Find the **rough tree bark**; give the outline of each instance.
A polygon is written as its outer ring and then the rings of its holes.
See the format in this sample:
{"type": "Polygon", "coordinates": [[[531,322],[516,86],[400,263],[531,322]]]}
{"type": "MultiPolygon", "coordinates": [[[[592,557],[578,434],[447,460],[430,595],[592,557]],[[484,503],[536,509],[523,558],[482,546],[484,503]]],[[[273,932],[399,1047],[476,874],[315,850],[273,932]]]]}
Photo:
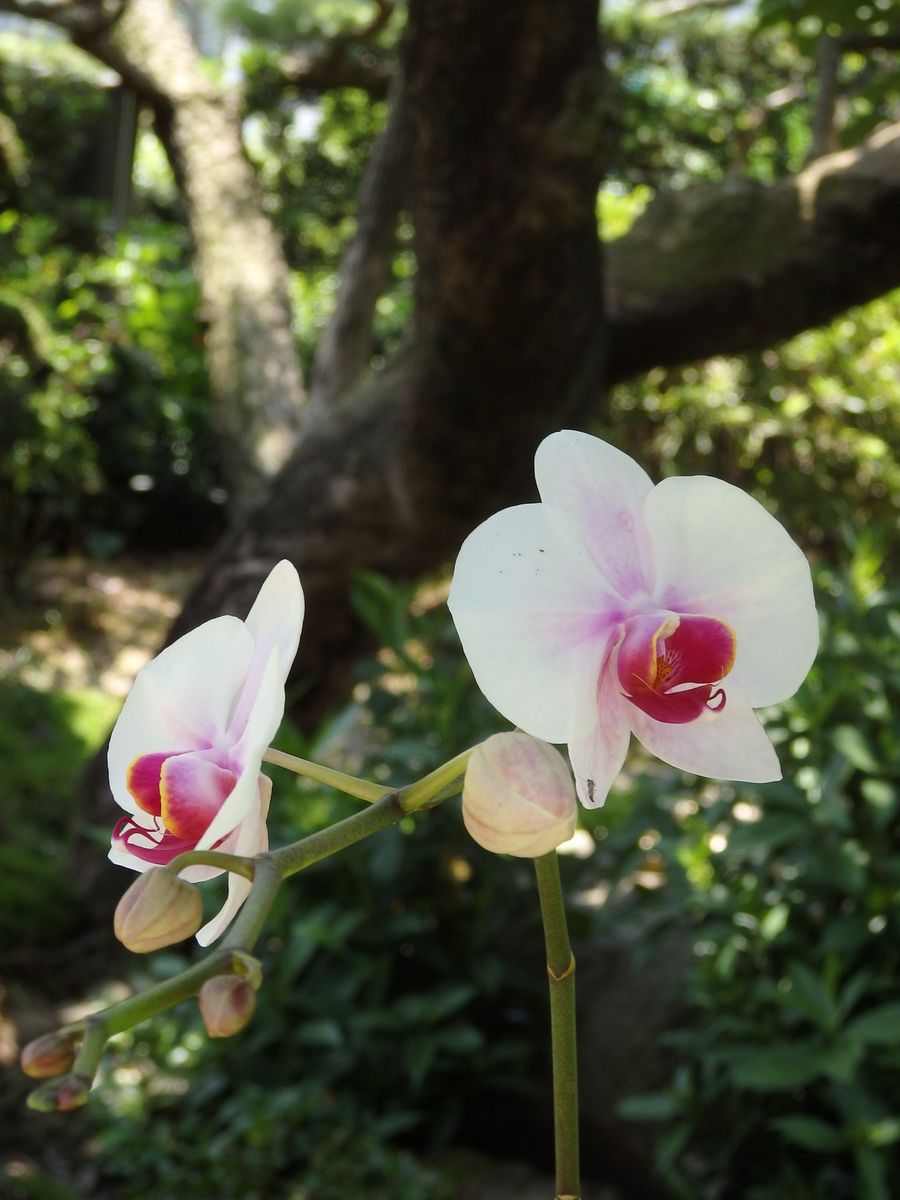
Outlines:
{"type": "Polygon", "coordinates": [[[123,3],[3,0],[0,8],[43,17],[67,28],[74,42],[119,73],[153,109],[182,190],[193,242],[207,333],[206,345],[223,466],[235,507],[241,510],[260,484],[283,465],[293,448],[304,402],[304,388],[293,332],[287,269],[278,237],[266,214],[253,169],[244,152],[239,116],[231,97],[207,77],[185,27],[168,0],[127,0],[123,3]]]}
{"type": "Polygon", "coordinates": [[[416,232],[416,322],[410,345],[386,370],[329,409],[310,414],[292,460],[260,497],[247,520],[224,541],[171,636],[208,612],[241,607],[271,563],[286,552],[301,568],[309,613],[301,671],[309,682],[308,712],[320,713],[337,695],[360,635],[347,601],[349,578],[361,566],[408,578],[450,556],[474,520],[525,493],[535,442],[559,423],[583,424],[602,392],[604,363],[603,303],[594,200],[602,160],[599,59],[594,4],[585,0],[555,10],[533,0],[512,11],[488,12],[467,0],[439,5],[412,3],[403,61],[413,160],[408,199],[416,232]],[[471,100],[462,112],[460,94],[471,100]]]}
{"type": "Polygon", "coordinates": [[[375,304],[387,287],[396,240],[397,223],[406,192],[406,167],[409,157],[407,106],[403,99],[403,77],[398,71],[392,82],[386,124],[374,147],[362,181],[358,204],[356,230],[342,257],[335,310],[318,343],[311,375],[310,394],[312,406],[329,405],[356,383],[368,363],[372,353],[375,304]]]}

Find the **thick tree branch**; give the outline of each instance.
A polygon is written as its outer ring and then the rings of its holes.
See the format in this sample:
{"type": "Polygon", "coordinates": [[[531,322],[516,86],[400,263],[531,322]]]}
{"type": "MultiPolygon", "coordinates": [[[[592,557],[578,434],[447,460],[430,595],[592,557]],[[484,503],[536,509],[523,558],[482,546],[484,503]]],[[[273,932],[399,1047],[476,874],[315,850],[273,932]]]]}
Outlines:
{"type": "Polygon", "coordinates": [[[611,324],[611,378],[618,381],[657,366],[675,365],[717,354],[737,353],[765,347],[829,320],[851,306],[877,297],[900,283],[900,123],[882,129],[858,149],[821,158],[795,176],[767,187],[744,179],[696,187],[657,198],[630,232],[607,248],[608,313],[611,324]]]}
{"type": "Polygon", "coordinates": [[[290,88],[302,92],[320,93],[343,87],[357,88],[367,92],[373,100],[384,99],[388,94],[394,70],[391,64],[370,52],[360,52],[353,47],[341,46],[319,53],[299,50],[283,55],[279,64],[281,78],[279,83],[282,88],[290,88]]]}
{"type": "Polygon", "coordinates": [[[394,5],[387,0],[375,0],[375,13],[371,21],[363,27],[351,28],[330,39],[323,49],[314,51],[304,47],[284,55],[280,61],[281,85],[301,91],[322,92],[341,87],[354,87],[365,91],[374,99],[386,98],[394,72],[393,65],[381,57],[375,46],[376,40],[388,24],[394,12],[394,5]]]}
{"type": "Polygon", "coordinates": [[[375,305],[387,285],[396,238],[396,225],[406,190],[406,171],[408,156],[408,118],[402,94],[402,76],[398,74],[392,87],[387,123],[375,145],[361,184],[356,220],[357,228],[342,257],[335,310],[318,344],[311,379],[311,398],[314,405],[327,404],[354,384],[364,370],[372,351],[375,305]]]}

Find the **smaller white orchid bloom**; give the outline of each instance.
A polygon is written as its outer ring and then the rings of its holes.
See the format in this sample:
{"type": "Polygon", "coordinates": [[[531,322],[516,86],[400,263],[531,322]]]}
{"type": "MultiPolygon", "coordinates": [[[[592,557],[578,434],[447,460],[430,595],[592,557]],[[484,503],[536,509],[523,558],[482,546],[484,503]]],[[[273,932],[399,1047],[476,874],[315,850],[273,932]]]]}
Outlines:
{"type": "MultiPolygon", "coordinates": [[[[295,567],[283,560],[268,575],[245,621],[227,615],[209,621],[175,641],[140,671],[112,733],[108,753],[109,780],[114,799],[128,813],[115,825],[109,857],[114,863],[139,871],[168,863],[185,851],[211,849],[248,857],[264,851],[268,845],[266,821],[272,783],[260,773],[262,758],[283,717],[286,679],[297,650],[304,613],[303,593],[295,567]]],[[[225,930],[250,891],[250,882],[231,873],[225,907],[196,934],[201,945],[209,944],[225,930]]],[[[193,865],[179,874],[185,881],[198,882],[222,874],[220,869],[193,865]]]]}
{"type": "Polygon", "coordinates": [[[818,646],[818,626],[808,561],[780,524],[756,501],[733,485],[705,476],[668,478],[656,486],[631,458],[599,439],[571,430],[546,437],[536,453],[535,471],[542,502],[505,509],[488,519],[465,540],[456,564],[448,605],[480,690],[506,718],[537,738],[568,745],[580,799],[588,806],[601,805],[624,762],[632,732],[654,755],[681,769],[706,777],[762,782],[782,777],[776,754],[753,710],[792,696],[806,676],[818,646]]]}

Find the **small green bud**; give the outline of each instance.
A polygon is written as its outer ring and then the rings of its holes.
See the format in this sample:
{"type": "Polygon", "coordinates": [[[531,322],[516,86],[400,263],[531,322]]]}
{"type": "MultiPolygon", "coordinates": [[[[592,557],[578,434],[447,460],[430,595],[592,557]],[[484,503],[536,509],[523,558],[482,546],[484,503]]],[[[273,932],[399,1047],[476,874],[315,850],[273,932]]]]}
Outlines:
{"type": "Polygon", "coordinates": [[[56,1112],[67,1112],[84,1105],[87,1101],[91,1090],[92,1080],[82,1075],[70,1074],[46,1082],[31,1093],[26,1102],[28,1107],[36,1111],[45,1113],[56,1112]]]}
{"type": "Polygon", "coordinates": [[[520,732],[494,734],[476,748],[468,763],[464,782],[462,812],[466,828],[479,845],[492,852],[534,858],[544,855],[569,839],[574,832],[577,810],[575,789],[567,764],[551,745],[520,732]]]}
{"type": "Polygon", "coordinates": [[[70,1069],[75,1060],[75,1051],[72,1036],[58,1032],[53,1032],[31,1040],[22,1050],[20,1056],[20,1066],[24,1074],[32,1078],[48,1078],[62,1075],[70,1069]]]}
{"type": "Polygon", "coordinates": [[[121,898],[114,914],[114,931],[117,938],[129,949],[136,953],[146,953],[181,941],[196,933],[202,921],[202,898],[196,887],[181,880],[167,868],[153,867],[138,877],[121,898]]]}
{"type": "Polygon", "coordinates": [[[216,1038],[233,1036],[243,1030],[252,1018],[257,1003],[253,986],[247,979],[232,975],[217,975],[206,981],[199,992],[198,1001],[205,1027],[210,1037],[216,1038]]]}

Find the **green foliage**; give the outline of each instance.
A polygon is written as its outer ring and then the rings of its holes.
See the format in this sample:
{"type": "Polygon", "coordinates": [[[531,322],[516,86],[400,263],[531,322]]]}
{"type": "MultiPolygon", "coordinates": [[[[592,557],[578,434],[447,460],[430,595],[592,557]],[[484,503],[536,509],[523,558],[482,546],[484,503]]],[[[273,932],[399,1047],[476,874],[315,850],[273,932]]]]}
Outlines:
{"type": "Polygon", "coordinates": [[[78,252],[61,240],[57,221],[7,210],[0,217],[0,260],[6,267],[0,291],[0,385],[8,397],[0,419],[2,440],[8,451],[0,463],[0,560],[10,574],[38,547],[85,546],[93,552],[111,551],[133,540],[172,542],[173,530],[182,544],[220,525],[216,457],[208,421],[208,387],[196,314],[197,288],[186,264],[183,232],[158,223],[134,224],[128,232],[106,242],[105,252],[78,252]]]}
{"type": "Polygon", "coordinates": [[[900,922],[897,821],[900,792],[900,750],[889,720],[900,702],[900,672],[895,661],[897,592],[884,591],[871,539],[841,572],[822,567],[815,579],[824,614],[823,650],[799,696],[769,715],[768,728],[779,747],[787,778],[763,791],[742,786],[709,788],[704,808],[668,825],[656,851],[677,878],[678,909],[686,904],[695,924],[696,965],[689,975],[690,1018],[668,1040],[678,1063],[667,1091],[631,1101],[625,1115],[663,1123],[659,1162],[676,1195],[688,1197],[800,1197],[819,1200],[842,1195],[881,1200],[900,1167],[895,1099],[900,1078],[900,1012],[896,931],[900,922]]]}
{"type": "Polygon", "coordinates": [[[101,693],[91,691],[42,693],[11,682],[0,685],[0,795],[4,796],[0,818],[0,946],[11,949],[59,943],[84,918],[76,901],[75,880],[58,868],[72,846],[75,829],[72,804],[80,772],[104,740],[118,703],[101,693]]]}
{"type": "MultiPolygon", "coordinates": [[[[210,1047],[187,1006],[121,1039],[101,1090],[97,1121],[97,1170],[125,1196],[192,1192],[202,1179],[225,1199],[306,1196],[329,1200],[357,1195],[414,1200],[450,1196],[439,1179],[395,1148],[398,1137],[430,1150],[448,1145],[466,1119],[510,1095],[534,1096],[545,997],[539,925],[530,863],[500,861],[475,847],[464,832],[455,801],[402,825],[300,874],[281,892],[262,947],[266,976],[253,1022],[240,1039],[210,1047]]],[[[361,668],[355,705],[324,730],[316,744],[306,745],[285,725],[276,744],[325,759],[337,741],[359,760],[350,765],[376,779],[409,780],[435,766],[498,719],[476,698],[444,607],[422,609],[409,592],[370,575],[358,580],[357,602],[388,646],[361,668]]],[[[277,844],[345,816],[359,806],[279,770],[272,813],[272,841],[277,844]]],[[[155,956],[144,970],[169,973],[181,964],[174,956],[155,956]]]]}
{"type": "Polygon", "coordinates": [[[62,43],[3,35],[0,39],[0,107],[12,120],[0,129],[0,386],[4,398],[0,419],[0,566],[9,580],[34,553],[77,547],[106,554],[129,544],[178,537],[183,545],[221,527],[221,508],[217,458],[210,429],[210,400],[198,313],[198,290],[189,266],[186,230],[155,217],[164,196],[153,140],[142,135],[138,149],[152,160],[136,172],[148,189],[148,203],[136,192],[138,214],[118,236],[108,231],[106,207],[97,196],[98,150],[110,137],[108,80],[87,56],[62,43]]]}

